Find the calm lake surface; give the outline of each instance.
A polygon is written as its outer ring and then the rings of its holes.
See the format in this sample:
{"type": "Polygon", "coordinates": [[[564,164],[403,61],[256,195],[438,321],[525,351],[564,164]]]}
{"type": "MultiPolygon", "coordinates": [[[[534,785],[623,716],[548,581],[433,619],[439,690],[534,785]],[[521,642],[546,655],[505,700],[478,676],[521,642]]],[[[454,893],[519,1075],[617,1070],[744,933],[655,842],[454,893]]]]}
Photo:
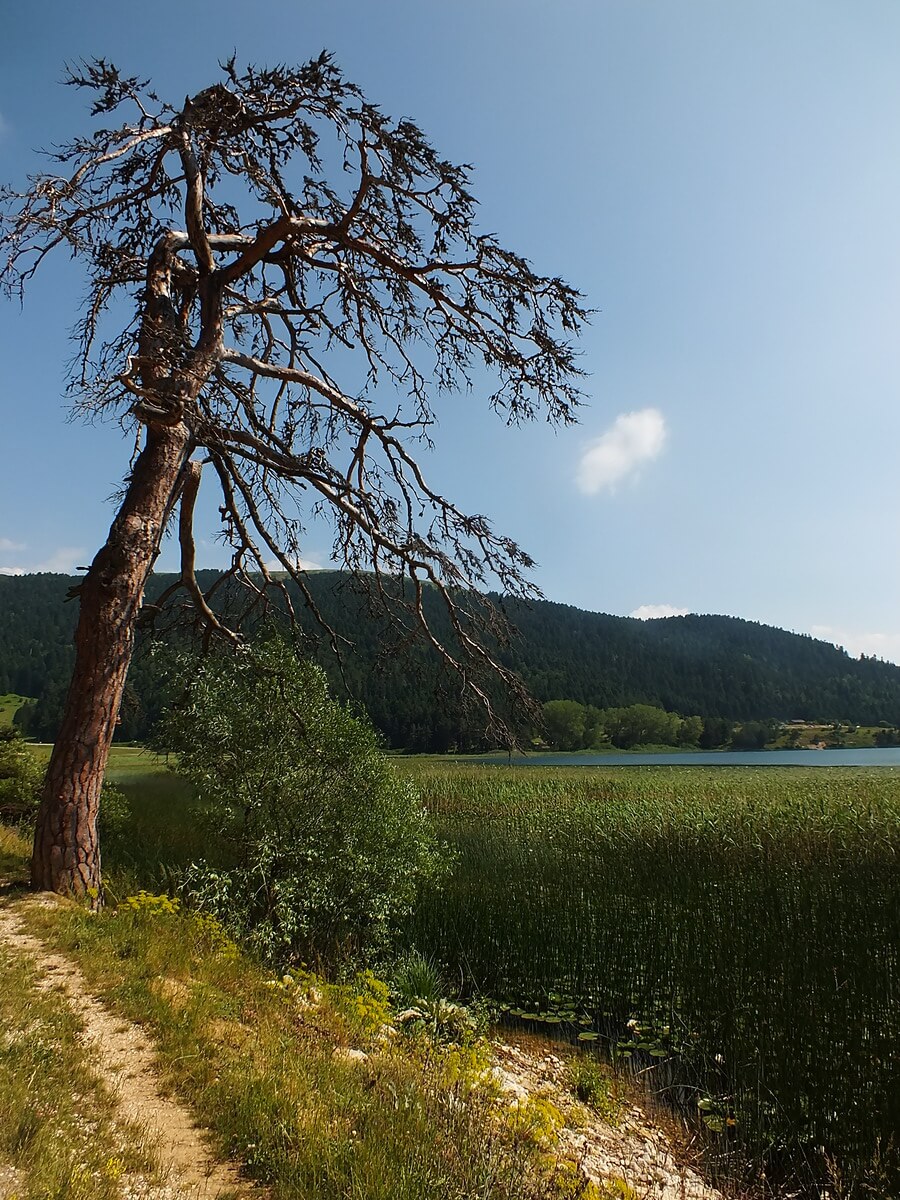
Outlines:
{"type": "Polygon", "coordinates": [[[813,750],[710,751],[661,753],[627,753],[615,754],[553,753],[512,756],[496,755],[478,761],[517,766],[648,766],[730,766],[879,767],[900,768],[900,747],[889,748],[813,750]]]}

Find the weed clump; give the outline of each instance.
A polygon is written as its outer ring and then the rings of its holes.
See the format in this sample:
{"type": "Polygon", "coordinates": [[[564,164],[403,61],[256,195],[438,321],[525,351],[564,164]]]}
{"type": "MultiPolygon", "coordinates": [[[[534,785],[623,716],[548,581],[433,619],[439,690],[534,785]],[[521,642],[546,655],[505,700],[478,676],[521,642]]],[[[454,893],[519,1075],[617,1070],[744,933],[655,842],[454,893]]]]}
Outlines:
{"type": "Polygon", "coordinates": [[[577,1056],[569,1061],[567,1071],[567,1083],[577,1099],[607,1121],[614,1124],[621,1118],[622,1104],[616,1094],[613,1081],[608,1070],[593,1056],[577,1056]]]}

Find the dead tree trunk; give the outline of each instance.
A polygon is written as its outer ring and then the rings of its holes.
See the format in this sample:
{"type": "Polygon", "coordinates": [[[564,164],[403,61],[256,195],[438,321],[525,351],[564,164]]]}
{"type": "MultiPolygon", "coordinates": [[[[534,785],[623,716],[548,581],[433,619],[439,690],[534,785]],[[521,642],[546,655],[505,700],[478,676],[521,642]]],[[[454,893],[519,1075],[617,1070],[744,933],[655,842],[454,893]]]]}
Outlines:
{"type": "Polygon", "coordinates": [[[37,817],[31,872],[33,888],[87,897],[99,904],[101,893],[100,854],[96,827],[101,787],[134,644],[136,618],[142,602],[145,584],[159,550],[160,538],[177,499],[182,473],[190,448],[189,432],[182,423],[171,428],[150,427],[145,447],[137,460],[121,507],[112,525],[106,543],[96,556],[80,588],[80,614],[75,637],[76,661],[61,726],[49,763],[37,817]]]}

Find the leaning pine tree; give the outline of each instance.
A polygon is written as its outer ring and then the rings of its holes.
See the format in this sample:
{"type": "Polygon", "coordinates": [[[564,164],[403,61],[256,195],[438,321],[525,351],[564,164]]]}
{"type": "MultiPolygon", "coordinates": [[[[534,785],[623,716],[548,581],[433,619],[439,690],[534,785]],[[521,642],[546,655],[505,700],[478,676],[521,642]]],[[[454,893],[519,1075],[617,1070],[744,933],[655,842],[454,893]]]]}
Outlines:
{"type": "Polygon", "coordinates": [[[85,265],[89,290],[76,334],[79,351],[71,384],[78,408],[91,414],[112,411],[136,432],[138,447],[112,527],[80,585],[75,667],[37,818],[32,867],[35,888],[100,897],[100,860],[96,828],[100,789],[134,643],[145,584],[175,510],[182,558],[181,584],[208,630],[234,637],[198,584],[194,569],[193,510],[204,466],[219,485],[224,534],[233,550],[230,574],[256,595],[279,583],[269,568],[274,561],[304,588],[299,565],[304,514],[327,512],[334,522],[336,559],[368,577],[397,620],[422,627],[446,662],[487,700],[478,670],[500,668],[490,649],[497,615],[480,596],[490,581],[509,594],[529,593],[527,554],[430,487],[410,446],[429,437],[435,397],[488,378],[486,402],[513,423],[543,414],[555,422],[573,421],[580,396],[571,338],[586,316],[578,293],[558,278],[538,276],[526,260],[475,229],[468,170],[441,159],[413,122],[388,120],[324,55],[300,68],[264,70],[223,64],[221,81],[175,107],[102,60],[84,64],[67,81],[93,94],[92,114],[103,125],[56,152],[54,172],[31,177],[27,191],[2,189],[2,277],[9,292],[20,295],[51,251],[62,250],[85,265]],[[431,585],[451,616],[452,638],[439,638],[427,624],[422,590],[431,585]]]}

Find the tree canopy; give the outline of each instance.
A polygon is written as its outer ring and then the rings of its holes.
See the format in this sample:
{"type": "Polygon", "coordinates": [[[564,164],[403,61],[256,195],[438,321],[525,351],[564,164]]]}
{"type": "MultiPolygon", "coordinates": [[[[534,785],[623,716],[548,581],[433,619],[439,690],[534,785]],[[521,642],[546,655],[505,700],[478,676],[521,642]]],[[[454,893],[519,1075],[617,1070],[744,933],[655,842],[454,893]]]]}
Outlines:
{"type": "MultiPolygon", "coordinates": [[[[769,720],[850,721],[860,725],[895,724],[900,720],[900,666],[871,658],[855,659],[829,643],[735,618],[700,616],[638,621],[537,600],[525,605],[508,604],[509,616],[520,632],[506,659],[540,702],[569,697],[584,706],[586,722],[597,712],[641,703],[722,722],[699,731],[695,721],[678,736],[689,743],[702,734],[706,746],[728,742],[734,723],[769,720]]],[[[388,634],[386,619],[370,615],[365,599],[340,572],[312,572],[307,581],[323,618],[353,649],[339,665],[325,641],[308,647],[328,673],[332,691],[361,705],[392,747],[431,752],[484,749],[484,728],[477,712],[467,713],[425,645],[386,659],[381,653],[388,634]]],[[[35,697],[39,703],[21,714],[23,729],[45,741],[55,737],[74,654],[72,640],[77,614],[63,599],[74,578],[47,575],[0,578],[0,691],[35,697]]],[[[117,736],[125,740],[146,739],[172,690],[157,658],[146,653],[153,640],[141,637],[121,708],[117,736]]],[[[174,582],[172,574],[151,577],[146,593],[150,604],[174,582]]],[[[441,620],[436,596],[426,596],[436,623],[441,620]]],[[[211,587],[216,575],[198,571],[201,587],[211,587]]],[[[301,609],[297,614],[313,635],[316,624],[301,609]]],[[[596,744],[587,727],[582,745],[596,744]]],[[[530,737],[527,720],[522,721],[522,738],[530,737]]]]}

